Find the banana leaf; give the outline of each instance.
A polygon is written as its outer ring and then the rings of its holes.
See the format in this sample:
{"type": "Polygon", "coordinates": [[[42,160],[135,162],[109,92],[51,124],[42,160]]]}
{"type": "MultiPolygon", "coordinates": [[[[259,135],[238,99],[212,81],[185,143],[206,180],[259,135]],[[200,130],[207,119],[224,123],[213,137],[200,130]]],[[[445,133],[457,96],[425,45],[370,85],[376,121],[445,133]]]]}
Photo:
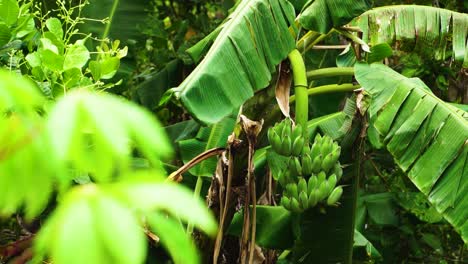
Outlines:
{"type": "Polygon", "coordinates": [[[352,22],[352,24],[359,26],[363,32],[363,40],[372,45],[383,43],[394,45],[405,51],[414,51],[438,60],[444,60],[452,53],[453,60],[463,63],[463,67],[468,67],[468,44],[467,40],[468,32],[468,14],[460,13],[438,8],[423,6],[407,5],[409,6],[396,6],[376,8],[365,13],[352,22]],[[449,51],[451,48],[453,52],[449,51]]]}
{"type": "Polygon", "coordinates": [[[177,85],[182,81],[184,68],[182,61],[179,59],[174,59],[168,63],[164,68],[157,72],[152,73],[147,76],[146,80],[138,85],[134,90],[132,95],[132,99],[137,102],[144,106],[150,110],[155,110],[158,106],[158,104],[166,91],[171,88],[177,85]]]}
{"type": "Polygon", "coordinates": [[[181,85],[174,90],[188,111],[197,119],[206,123],[215,123],[239,108],[247,99],[253,96],[254,92],[267,87],[272,77],[271,73],[275,71],[275,67],[295,48],[295,43],[288,27],[293,24],[295,16],[294,8],[287,0],[244,0],[238,4],[236,9],[228,18],[222,26],[223,27],[204,59],[200,63],[181,85]]]}
{"type": "Polygon", "coordinates": [[[464,241],[468,242],[468,182],[468,121],[450,105],[439,99],[429,92],[422,82],[402,76],[384,65],[380,64],[356,64],[356,78],[370,96],[370,101],[368,111],[370,124],[381,142],[393,156],[396,163],[406,174],[419,190],[427,196],[430,202],[454,228],[461,236],[464,241]]]}
{"type": "Polygon", "coordinates": [[[367,0],[309,0],[303,8],[299,17],[299,22],[304,28],[324,34],[334,27],[339,27],[345,25],[353,19],[369,9],[371,6],[371,1],[367,0]]]}

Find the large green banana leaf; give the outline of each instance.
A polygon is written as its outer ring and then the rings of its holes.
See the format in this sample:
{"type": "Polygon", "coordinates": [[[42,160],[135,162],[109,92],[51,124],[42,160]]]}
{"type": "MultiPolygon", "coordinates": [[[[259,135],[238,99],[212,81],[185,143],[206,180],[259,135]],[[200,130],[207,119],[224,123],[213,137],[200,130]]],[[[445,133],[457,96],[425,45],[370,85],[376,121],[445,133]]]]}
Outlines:
{"type": "Polygon", "coordinates": [[[406,6],[396,6],[376,8],[363,14],[353,22],[361,28],[363,32],[363,40],[372,45],[385,42],[391,44],[395,44],[404,51],[415,51],[438,60],[444,59],[450,54],[449,49],[453,50],[452,56],[455,61],[463,62],[463,67],[468,67],[468,14],[459,13],[443,9],[431,7],[410,5],[406,6]]]}
{"type": "Polygon", "coordinates": [[[195,69],[178,88],[174,90],[188,111],[192,113],[194,117],[205,123],[215,123],[231,113],[239,107],[258,90],[265,88],[271,80],[271,73],[275,71],[275,66],[281,62],[296,45],[288,27],[294,23],[295,13],[294,8],[287,0],[243,0],[225,22],[222,29],[205,57],[195,69]]]}
{"type": "Polygon", "coordinates": [[[381,141],[393,156],[395,161],[411,180],[445,218],[461,235],[464,241],[468,243],[468,121],[453,107],[434,96],[421,81],[404,77],[386,66],[379,64],[359,64],[355,65],[356,73],[356,78],[369,94],[371,99],[368,110],[371,125],[381,141]]]}
{"type": "Polygon", "coordinates": [[[325,34],[334,27],[339,27],[346,24],[352,20],[352,19],[366,11],[371,7],[371,1],[367,0],[309,0],[303,8],[299,17],[299,22],[304,28],[325,34]]]}

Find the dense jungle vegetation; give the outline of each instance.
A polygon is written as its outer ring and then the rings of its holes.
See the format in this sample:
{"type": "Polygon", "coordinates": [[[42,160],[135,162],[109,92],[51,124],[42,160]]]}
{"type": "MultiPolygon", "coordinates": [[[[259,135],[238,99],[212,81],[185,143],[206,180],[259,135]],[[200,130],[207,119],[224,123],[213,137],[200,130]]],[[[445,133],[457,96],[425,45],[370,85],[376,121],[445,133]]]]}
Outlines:
{"type": "Polygon", "coordinates": [[[0,0],[0,264],[41,263],[73,264],[132,263],[259,263],[468,263],[468,1],[460,0],[205,0],[0,0]]]}

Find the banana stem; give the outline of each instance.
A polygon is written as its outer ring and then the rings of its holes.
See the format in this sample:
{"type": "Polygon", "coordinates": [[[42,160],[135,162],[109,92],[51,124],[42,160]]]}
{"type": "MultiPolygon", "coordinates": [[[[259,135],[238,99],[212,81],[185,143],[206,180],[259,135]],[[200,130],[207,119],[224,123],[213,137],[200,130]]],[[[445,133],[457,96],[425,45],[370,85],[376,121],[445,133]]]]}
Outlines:
{"type": "MultiPolygon", "coordinates": [[[[350,83],[348,84],[340,84],[342,85],[334,84],[321,86],[312,88],[306,89],[307,95],[310,96],[328,93],[343,92],[350,92],[360,88],[362,87],[359,85],[355,85],[350,83]]],[[[289,100],[290,104],[296,101],[297,92],[296,95],[292,95],[289,100]]]]}
{"type": "Polygon", "coordinates": [[[327,77],[342,76],[354,76],[354,68],[352,67],[332,67],[328,68],[325,68],[314,70],[309,71],[306,73],[308,80],[314,80],[327,77]]]}
{"type": "MultiPolygon", "coordinates": [[[[296,123],[301,125],[304,128],[306,127],[308,119],[308,105],[307,80],[305,64],[301,54],[296,48],[288,56],[291,64],[291,68],[293,72],[294,87],[295,91],[295,95],[297,98],[295,108],[295,115],[296,123]]],[[[308,140],[308,134],[306,129],[303,129],[303,135],[307,143],[308,140]]]]}

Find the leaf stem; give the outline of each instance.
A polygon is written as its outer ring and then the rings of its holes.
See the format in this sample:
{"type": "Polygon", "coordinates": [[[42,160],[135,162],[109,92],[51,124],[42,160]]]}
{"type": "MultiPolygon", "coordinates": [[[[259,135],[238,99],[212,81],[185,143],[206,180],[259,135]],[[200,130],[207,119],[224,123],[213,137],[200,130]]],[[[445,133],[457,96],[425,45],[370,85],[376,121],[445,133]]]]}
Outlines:
{"type": "Polygon", "coordinates": [[[329,68],[325,68],[314,70],[309,71],[306,73],[308,80],[314,80],[327,77],[342,76],[354,76],[354,67],[331,67],[329,68]]]}
{"type": "MultiPolygon", "coordinates": [[[[295,108],[295,118],[296,123],[301,125],[304,128],[306,127],[308,119],[308,104],[307,81],[306,70],[305,66],[304,61],[300,52],[295,48],[288,56],[291,64],[291,68],[293,72],[293,76],[294,84],[295,94],[297,98],[295,108]]],[[[308,137],[307,129],[303,129],[303,134],[306,141],[308,137]]]]}
{"type": "MultiPolygon", "coordinates": [[[[329,93],[342,92],[350,92],[360,88],[362,86],[349,83],[347,84],[335,84],[327,85],[311,88],[306,90],[308,96],[312,95],[316,95],[329,93]]],[[[291,104],[292,103],[297,100],[296,99],[297,92],[296,95],[292,95],[289,100],[291,104]]],[[[297,106],[297,101],[296,104],[297,106]]]]}

